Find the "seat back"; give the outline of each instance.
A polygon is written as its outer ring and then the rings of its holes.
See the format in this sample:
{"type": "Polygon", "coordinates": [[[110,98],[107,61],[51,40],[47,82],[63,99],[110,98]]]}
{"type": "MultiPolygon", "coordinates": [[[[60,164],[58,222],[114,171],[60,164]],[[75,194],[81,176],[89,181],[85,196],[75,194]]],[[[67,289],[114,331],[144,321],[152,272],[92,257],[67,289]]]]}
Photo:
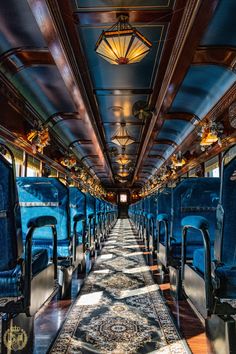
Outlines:
{"type": "MultiPolygon", "coordinates": [[[[70,234],[69,213],[69,191],[67,187],[56,178],[38,177],[19,177],[17,180],[17,184],[20,202],[21,210],[22,226],[23,238],[25,238],[27,230],[27,223],[30,218],[45,215],[50,215],[56,217],[57,221],[57,231],[58,241],[69,239],[70,234]]],[[[52,241],[51,231],[51,227],[46,227],[35,230],[33,243],[37,243],[37,241],[52,241]]]]}
{"type": "MultiPolygon", "coordinates": [[[[213,242],[215,236],[216,222],[216,208],[219,202],[220,182],[220,178],[187,178],[178,183],[178,185],[173,189],[172,206],[172,221],[171,234],[176,240],[181,242],[182,236],[182,231],[181,222],[182,218],[189,215],[194,216],[194,214],[205,217],[209,222],[209,230],[210,236],[213,242]]],[[[202,237],[199,231],[191,229],[188,235],[188,242],[195,244],[202,244],[202,237]]]]}
{"type": "MultiPolygon", "coordinates": [[[[70,226],[71,236],[73,235],[73,231],[74,223],[73,219],[75,215],[79,214],[83,214],[85,218],[86,216],[86,205],[85,194],[82,192],[76,187],[69,187],[69,198],[70,204],[69,202],[70,210],[70,226]]],[[[76,232],[79,234],[78,241],[80,245],[82,242],[82,238],[83,226],[82,222],[78,222],[76,226],[76,232]]]]}
{"type": "Polygon", "coordinates": [[[102,201],[100,199],[96,198],[95,199],[96,207],[95,205],[96,211],[96,223],[98,223],[99,219],[99,214],[102,210],[102,201]]]}
{"type": "Polygon", "coordinates": [[[89,222],[89,218],[87,217],[91,214],[94,214],[95,217],[96,209],[96,202],[94,197],[88,193],[86,193],[86,217],[87,223],[89,222]]]}
{"type": "Polygon", "coordinates": [[[236,219],[236,146],[234,146],[225,153],[222,163],[221,183],[221,187],[220,202],[217,209],[217,226],[215,242],[214,249],[215,257],[218,261],[231,266],[236,264],[236,219]]]}
{"type": "Polygon", "coordinates": [[[14,170],[14,158],[12,154],[12,163],[8,162],[7,158],[0,154],[0,271],[5,271],[11,269],[16,266],[18,258],[22,257],[23,248],[21,232],[21,225],[20,210],[18,200],[14,170]]]}
{"type": "Polygon", "coordinates": [[[149,197],[145,197],[143,200],[143,209],[144,213],[147,213],[145,214],[149,213],[149,197]]]}
{"type": "Polygon", "coordinates": [[[157,193],[152,194],[148,199],[149,199],[148,209],[148,213],[150,213],[154,215],[154,218],[156,218],[157,212],[157,203],[158,199],[157,197],[157,193]]]}
{"type": "MultiPolygon", "coordinates": [[[[163,214],[167,214],[169,216],[169,220],[171,220],[171,198],[172,194],[171,193],[172,189],[168,187],[165,188],[158,192],[157,199],[157,215],[163,214]]],[[[164,242],[165,231],[164,224],[160,222],[159,237],[160,242],[164,242]]]]}

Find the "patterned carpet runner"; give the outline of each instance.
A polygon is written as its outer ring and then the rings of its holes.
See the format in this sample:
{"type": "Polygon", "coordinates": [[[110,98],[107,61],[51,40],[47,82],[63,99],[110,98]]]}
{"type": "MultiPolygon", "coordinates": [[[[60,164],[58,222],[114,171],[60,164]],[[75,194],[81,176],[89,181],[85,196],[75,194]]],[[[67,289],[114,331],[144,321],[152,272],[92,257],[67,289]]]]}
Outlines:
{"type": "Polygon", "coordinates": [[[81,292],[69,314],[50,352],[55,354],[106,353],[122,354],[135,353],[189,353],[186,343],[181,337],[174,323],[157,284],[153,280],[152,275],[146,262],[142,251],[137,242],[128,219],[118,220],[118,221],[95,264],[94,268],[86,280],[81,292]]]}

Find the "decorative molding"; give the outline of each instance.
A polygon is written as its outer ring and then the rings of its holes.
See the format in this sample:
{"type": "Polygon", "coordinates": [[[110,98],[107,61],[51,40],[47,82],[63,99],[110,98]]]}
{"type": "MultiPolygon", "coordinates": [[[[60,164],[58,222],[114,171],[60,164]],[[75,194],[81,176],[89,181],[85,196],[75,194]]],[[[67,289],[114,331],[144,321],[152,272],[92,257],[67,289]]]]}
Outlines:
{"type": "Polygon", "coordinates": [[[197,116],[193,114],[185,112],[172,112],[170,113],[165,113],[160,115],[161,118],[165,120],[183,120],[189,122],[194,125],[198,124],[198,123],[200,120],[201,119],[197,116]]]}
{"type": "Polygon", "coordinates": [[[25,97],[20,94],[10,82],[6,79],[4,75],[0,72],[0,90],[1,94],[5,97],[9,104],[19,113],[31,124],[33,124],[35,120],[38,121],[43,121],[42,117],[38,114],[31,104],[25,99],[25,97]]]}
{"type": "Polygon", "coordinates": [[[210,120],[215,118],[218,117],[225,112],[234,101],[236,101],[236,84],[232,86],[212,109],[206,116],[206,119],[210,120]]]}
{"type": "MultiPolygon", "coordinates": [[[[86,11],[74,11],[73,16],[75,23],[81,26],[95,26],[101,24],[101,25],[108,24],[116,23],[118,15],[122,12],[118,10],[112,11],[111,10],[105,11],[92,11],[94,12],[89,11],[85,12],[86,11]]],[[[168,11],[162,10],[130,10],[126,12],[129,17],[129,22],[133,24],[138,23],[144,24],[166,23],[170,22],[172,15],[172,10],[166,10],[168,11]]]]}
{"type": "Polygon", "coordinates": [[[47,119],[44,124],[46,127],[46,125],[50,125],[52,127],[67,120],[78,120],[82,121],[82,120],[79,115],[78,112],[56,112],[47,119]]]}
{"type": "MultiPolygon", "coordinates": [[[[222,142],[222,147],[216,144],[211,148],[205,152],[201,154],[198,158],[195,158],[186,164],[177,174],[178,176],[185,173],[189,170],[191,164],[191,169],[195,167],[199,164],[205,161],[207,155],[208,159],[212,157],[225,149],[227,146],[232,144],[236,142],[236,133],[232,133],[231,131],[231,135],[226,137],[222,142]]],[[[211,110],[205,117],[201,122],[202,123],[207,120],[217,120],[228,110],[230,106],[236,99],[236,84],[231,87],[219,101],[211,110]]],[[[170,163],[171,156],[179,151],[185,151],[196,142],[197,134],[196,127],[190,134],[175,150],[168,158],[165,163],[166,164],[170,163]]]]}
{"type": "Polygon", "coordinates": [[[53,58],[47,48],[28,48],[22,47],[24,48],[19,48],[13,49],[4,53],[0,57],[0,64],[1,70],[6,72],[10,74],[10,75],[14,75],[28,67],[37,66],[51,65],[55,65],[53,58]]]}
{"type": "MultiPolygon", "coordinates": [[[[65,1],[58,3],[58,1],[52,0],[45,1],[43,0],[28,0],[29,5],[42,33],[43,37],[49,48],[68,90],[71,94],[72,99],[76,107],[78,107],[78,111],[88,135],[93,142],[94,150],[99,156],[101,163],[104,164],[104,168],[109,174],[109,161],[103,151],[105,144],[101,134],[102,125],[96,119],[94,112],[97,108],[97,104],[95,101],[91,103],[88,97],[93,97],[89,78],[83,81],[83,75],[88,76],[88,71],[85,67],[81,73],[76,57],[79,58],[80,65],[84,65],[84,56],[80,49],[81,46],[79,42],[73,21],[73,14],[71,4],[65,1]],[[55,46],[57,49],[55,53],[55,46]]],[[[113,180],[111,172],[109,177],[113,180]]],[[[84,151],[82,155],[87,154],[84,151]]]]}
{"type": "Polygon", "coordinates": [[[173,48],[162,83],[155,106],[156,110],[156,113],[153,117],[151,122],[141,151],[139,157],[134,175],[134,179],[140,169],[146,153],[151,148],[152,142],[163,124],[163,120],[158,121],[160,112],[165,112],[171,105],[182,81],[191,63],[192,57],[203,33],[215,10],[218,0],[210,1],[212,0],[203,0],[205,1],[197,0],[189,0],[185,7],[182,19],[173,48]],[[170,90],[171,86],[173,89],[170,90]]]}
{"type": "Polygon", "coordinates": [[[158,159],[163,161],[167,161],[166,160],[162,155],[158,154],[154,154],[150,155],[150,153],[147,157],[147,158],[152,159],[158,159]]]}
{"type": "Polygon", "coordinates": [[[223,66],[234,71],[235,71],[236,67],[236,48],[224,47],[199,47],[195,53],[192,64],[195,65],[207,65],[205,64],[223,66]]]}
{"type": "MultiPolygon", "coordinates": [[[[155,140],[153,144],[156,145],[160,145],[158,144],[165,145],[169,145],[173,147],[177,147],[178,144],[175,142],[169,139],[157,139],[159,140],[155,140]]],[[[149,154],[148,157],[149,157],[153,156],[149,154]]]]}

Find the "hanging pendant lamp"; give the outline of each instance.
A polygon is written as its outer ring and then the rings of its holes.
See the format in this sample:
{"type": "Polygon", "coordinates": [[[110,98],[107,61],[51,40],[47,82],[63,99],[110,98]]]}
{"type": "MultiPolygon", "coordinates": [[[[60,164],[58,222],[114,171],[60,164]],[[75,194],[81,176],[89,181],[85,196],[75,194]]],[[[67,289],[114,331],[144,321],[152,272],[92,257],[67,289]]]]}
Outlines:
{"type": "Polygon", "coordinates": [[[116,162],[121,165],[126,165],[132,160],[129,160],[127,155],[124,154],[123,156],[123,154],[121,155],[117,158],[116,162]]]}
{"type": "Polygon", "coordinates": [[[125,148],[122,148],[122,154],[120,154],[116,160],[117,163],[123,166],[127,165],[127,164],[132,161],[130,160],[129,160],[128,156],[125,153],[125,148]]]}
{"type": "Polygon", "coordinates": [[[112,142],[120,146],[124,147],[131,144],[135,142],[135,141],[129,134],[126,128],[125,127],[125,123],[121,123],[121,127],[119,128],[115,134],[111,139],[112,142]]]}
{"type": "Polygon", "coordinates": [[[121,170],[123,171],[118,172],[118,175],[121,177],[126,177],[130,174],[129,173],[128,171],[121,170]]]}
{"type": "Polygon", "coordinates": [[[138,62],[142,60],[148,53],[153,44],[145,38],[137,29],[131,26],[128,22],[128,16],[124,15],[120,15],[117,22],[110,28],[106,31],[102,32],[95,46],[95,50],[101,57],[107,61],[112,64],[119,65],[130,64],[138,62]]]}

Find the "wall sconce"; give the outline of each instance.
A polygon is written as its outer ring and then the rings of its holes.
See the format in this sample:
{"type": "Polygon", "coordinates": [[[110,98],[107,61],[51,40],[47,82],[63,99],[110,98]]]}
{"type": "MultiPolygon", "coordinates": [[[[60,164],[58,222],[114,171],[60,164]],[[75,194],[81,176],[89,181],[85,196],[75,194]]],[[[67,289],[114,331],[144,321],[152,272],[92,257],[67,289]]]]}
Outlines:
{"type": "Polygon", "coordinates": [[[73,156],[67,156],[60,159],[61,166],[62,164],[63,166],[69,168],[67,169],[71,169],[77,165],[77,161],[75,157],[73,156]]]}
{"type": "Polygon", "coordinates": [[[211,122],[207,122],[202,125],[201,130],[198,134],[201,138],[200,146],[202,151],[205,151],[206,148],[217,142],[218,142],[219,145],[221,145],[221,137],[224,130],[222,123],[218,123],[214,121],[209,121],[211,122]]]}
{"type": "Polygon", "coordinates": [[[172,163],[172,168],[176,168],[181,167],[186,164],[187,161],[186,160],[182,155],[183,154],[179,151],[178,153],[173,155],[171,159],[172,163]]]}
{"type": "Polygon", "coordinates": [[[39,125],[37,129],[34,129],[30,131],[27,135],[27,139],[32,145],[32,149],[34,154],[38,153],[36,152],[43,153],[44,148],[49,145],[50,145],[50,138],[48,130],[48,128],[43,128],[42,125],[39,125]]]}

